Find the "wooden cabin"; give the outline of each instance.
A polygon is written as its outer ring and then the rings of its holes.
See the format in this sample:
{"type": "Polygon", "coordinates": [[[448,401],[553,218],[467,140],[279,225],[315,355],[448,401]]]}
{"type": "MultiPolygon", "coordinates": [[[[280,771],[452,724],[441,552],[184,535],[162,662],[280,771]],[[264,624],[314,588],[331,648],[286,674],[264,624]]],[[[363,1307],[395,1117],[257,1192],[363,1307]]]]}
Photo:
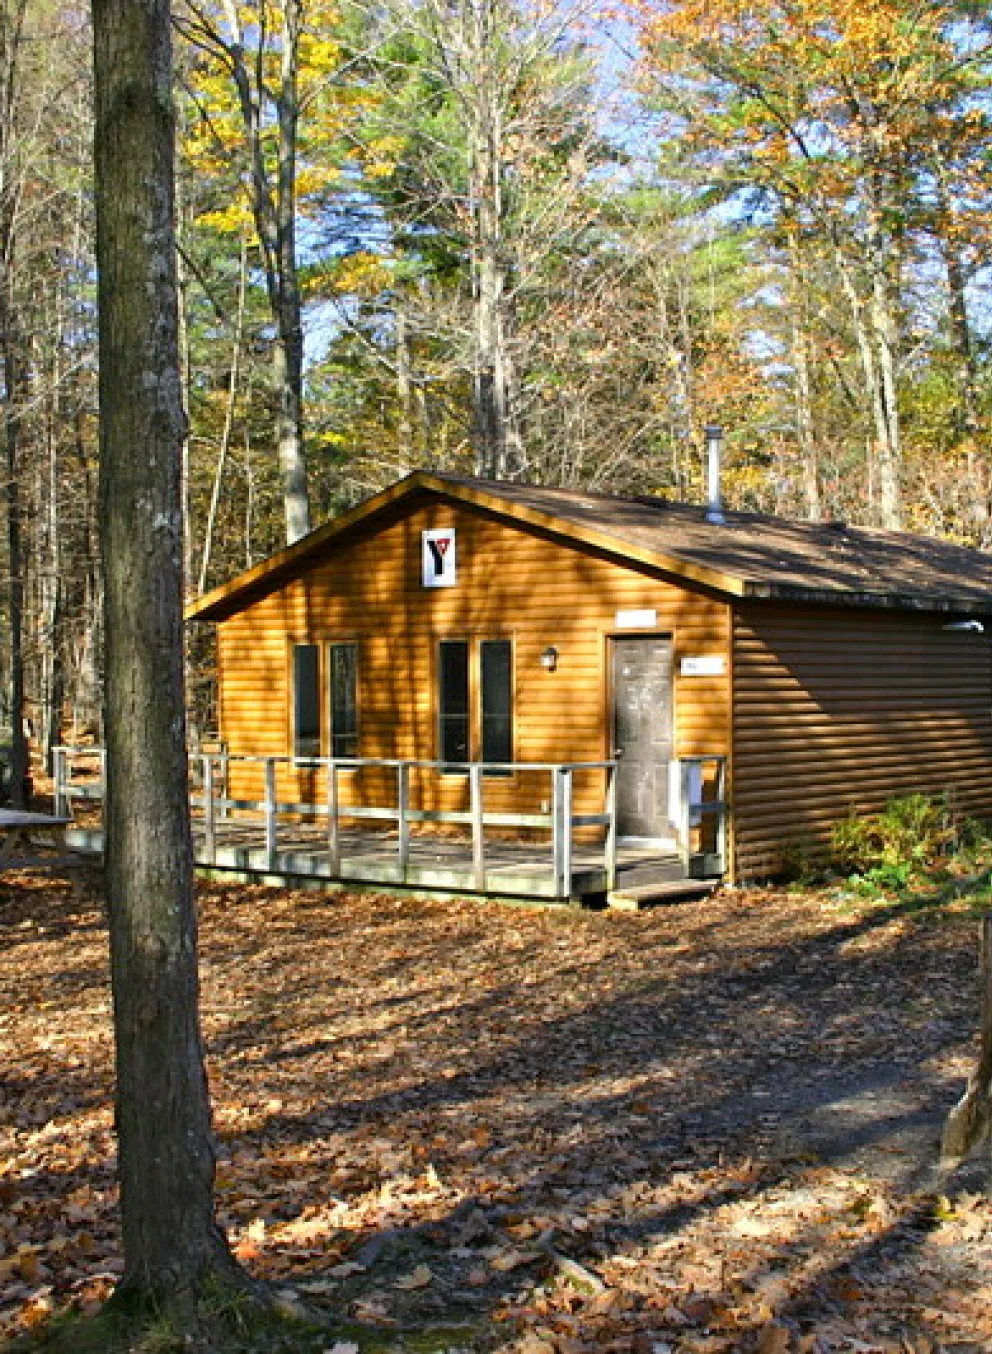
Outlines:
{"type": "MultiPolygon", "coordinates": [[[[772,874],[795,848],[825,841],[832,825],[852,811],[877,811],[892,795],[949,792],[961,813],[992,818],[992,556],[919,536],[729,511],[716,523],[698,506],[417,472],[192,604],[187,616],[217,625],[220,737],[229,756],[234,798],[261,794],[252,755],[342,759],[341,795],[354,807],[386,792],[380,783],[398,758],[415,764],[404,790],[423,830],[443,831],[446,819],[467,822],[475,786],[497,831],[524,836],[552,809],[545,764],[568,764],[570,807],[579,836],[602,836],[606,799],[618,839],[662,851],[695,830],[702,869],[740,881],[772,874]],[[707,798],[727,803],[725,856],[704,843],[707,798]]],[[[280,796],[320,802],[331,792],[324,767],[286,764],[280,796]]]]}

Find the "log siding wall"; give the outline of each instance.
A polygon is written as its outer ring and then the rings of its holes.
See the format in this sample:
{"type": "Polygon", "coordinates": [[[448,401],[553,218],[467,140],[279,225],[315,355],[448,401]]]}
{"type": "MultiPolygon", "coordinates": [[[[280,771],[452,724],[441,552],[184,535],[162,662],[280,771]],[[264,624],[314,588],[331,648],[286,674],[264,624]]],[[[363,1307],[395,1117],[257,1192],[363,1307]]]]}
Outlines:
{"type": "MultiPolygon", "coordinates": [[[[391,523],[377,519],[375,532],[348,539],[299,577],[219,623],[218,661],[221,734],[233,754],[288,754],[292,748],[291,660],[294,643],[352,641],[359,645],[359,756],[438,759],[437,647],[442,639],[470,640],[472,756],[479,757],[479,640],[508,638],[513,644],[514,747],[517,761],[601,760],[609,755],[608,641],[618,610],[650,609],[657,612],[657,632],[674,636],[676,755],[728,753],[730,609],[724,600],[503,521],[461,505],[435,501],[408,509],[391,523]],[[427,590],[421,586],[421,534],[424,529],[451,526],[457,530],[457,585],[427,590]],[[678,677],[679,658],[701,653],[725,655],[727,673],[713,677],[678,677]],[[540,653],[550,643],[560,651],[556,673],[541,668],[540,653]]],[[[496,810],[539,811],[549,792],[546,777],[525,786],[523,773],[486,782],[486,804],[496,810]]],[[[468,792],[465,777],[435,777],[439,807],[464,807],[468,792]]],[[[587,775],[578,779],[576,812],[588,811],[602,789],[587,775]]],[[[322,648],[322,752],[328,755],[326,648],[322,648]]],[[[247,795],[260,788],[244,779],[235,792],[247,795]]],[[[285,776],[280,795],[294,788],[285,776]]]]}
{"type": "Polygon", "coordinates": [[[799,843],[824,845],[832,825],[851,811],[874,812],[896,794],[949,792],[962,813],[992,819],[992,642],[989,635],[946,630],[947,616],[793,606],[738,605],[734,618],[733,705],[735,875],[757,879],[780,868],[783,853],[799,843]]]}

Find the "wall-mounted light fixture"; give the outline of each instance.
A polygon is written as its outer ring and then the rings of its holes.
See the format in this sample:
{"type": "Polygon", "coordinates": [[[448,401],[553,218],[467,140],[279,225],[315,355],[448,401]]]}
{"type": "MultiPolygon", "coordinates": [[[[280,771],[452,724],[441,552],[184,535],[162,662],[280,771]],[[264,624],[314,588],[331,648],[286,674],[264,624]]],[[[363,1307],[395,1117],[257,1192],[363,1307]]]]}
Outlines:
{"type": "Polygon", "coordinates": [[[948,623],[943,626],[943,630],[948,631],[969,632],[979,634],[984,633],[985,626],[979,621],[975,619],[967,619],[948,623]]]}
{"type": "Polygon", "coordinates": [[[548,646],[542,652],[540,656],[540,661],[541,665],[546,671],[553,672],[556,670],[559,656],[557,648],[553,646],[548,646]]]}

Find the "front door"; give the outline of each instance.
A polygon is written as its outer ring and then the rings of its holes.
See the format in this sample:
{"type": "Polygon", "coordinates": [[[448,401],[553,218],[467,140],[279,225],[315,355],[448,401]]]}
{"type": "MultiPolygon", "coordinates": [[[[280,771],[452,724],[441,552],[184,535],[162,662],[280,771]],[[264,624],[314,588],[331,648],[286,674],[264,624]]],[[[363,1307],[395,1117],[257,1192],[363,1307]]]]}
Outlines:
{"type": "Polygon", "coordinates": [[[673,752],[672,676],[673,658],[671,639],[649,637],[616,639],[612,642],[613,748],[617,763],[616,803],[618,835],[655,840],[672,836],[669,821],[669,768],[673,752]]]}

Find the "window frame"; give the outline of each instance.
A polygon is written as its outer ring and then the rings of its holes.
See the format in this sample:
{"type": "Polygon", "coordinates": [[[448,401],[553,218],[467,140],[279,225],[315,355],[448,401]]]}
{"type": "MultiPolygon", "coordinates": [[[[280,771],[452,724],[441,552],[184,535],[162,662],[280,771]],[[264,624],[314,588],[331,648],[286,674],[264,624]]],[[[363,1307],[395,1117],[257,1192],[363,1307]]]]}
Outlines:
{"type": "Polygon", "coordinates": [[[479,761],[486,763],[486,732],[487,714],[486,710],[485,649],[487,645],[505,648],[507,661],[506,684],[507,712],[505,716],[489,716],[489,718],[505,718],[508,725],[506,733],[508,756],[504,758],[493,758],[492,761],[506,763],[506,769],[494,769],[483,772],[487,777],[504,779],[512,776],[514,772],[510,768],[515,759],[515,677],[514,646],[511,638],[504,636],[479,638],[477,645],[478,659],[478,686],[477,699],[479,726],[479,761]]]}
{"type": "Polygon", "coordinates": [[[469,637],[455,634],[439,637],[435,644],[435,663],[433,685],[435,712],[436,758],[444,775],[467,776],[467,767],[454,759],[445,757],[445,719],[442,697],[442,688],[444,667],[443,646],[451,644],[463,645],[466,655],[466,691],[465,744],[468,764],[483,760],[485,714],[484,709],[483,646],[487,644],[505,645],[508,651],[508,678],[507,687],[509,714],[508,742],[510,755],[507,761],[507,769],[486,772],[487,778],[509,779],[517,773],[509,767],[517,761],[516,732],[517,708],[515,646],[512,636],[504,634],[469,637]]]}
{"type": "Polygon", "coordinates": [[[361,648],[357,639],[336,639],[327,641],[323,645],[326,669],[327,754],[333,759],[347,759],[360,757],[361,734],[360,678],[361,648]],[[348,648],[354,652],[354,661],[352,671],[352,696],[354,729],[340,733],[336,728],[334,673],[334,651],[348,648]],[[335,745],[338,738],[351,738],[355,744],[352,752],[337,752],[335,745]]]}
{"type": "Polygon", "coordinates": [[[437,749],[442,774],[464,776],[468,774],[468,763],[472,762],[473,740],[473,701],[472,640],[462,637],[445,637],[438,640],[436,647],[436,674],[435,678],[437,749]],[[465,654],[465,708],[463,716],[446,716],[444,709],[444,693],[445,674],[444,652],[445,646],[462,646],[465,654]],[[466,755],[464,761],[445,756],[446,721],[460,717],[464,719],[465,747],[466,755]]]}
{"type": "Polygon", "coordinates": [[[321,647],[319,643],[308,641],[293,641],[291,649],[290,665],[291,675],[291,709],[293,758],[298,759],[319,758],[321,754],[322,732],[321,691],[321,647]],[[304,650],[312,651],[314,657],[312,701],[315,733],[305,739],[300,734],[301,717],[300,658],[304,650]]]}

